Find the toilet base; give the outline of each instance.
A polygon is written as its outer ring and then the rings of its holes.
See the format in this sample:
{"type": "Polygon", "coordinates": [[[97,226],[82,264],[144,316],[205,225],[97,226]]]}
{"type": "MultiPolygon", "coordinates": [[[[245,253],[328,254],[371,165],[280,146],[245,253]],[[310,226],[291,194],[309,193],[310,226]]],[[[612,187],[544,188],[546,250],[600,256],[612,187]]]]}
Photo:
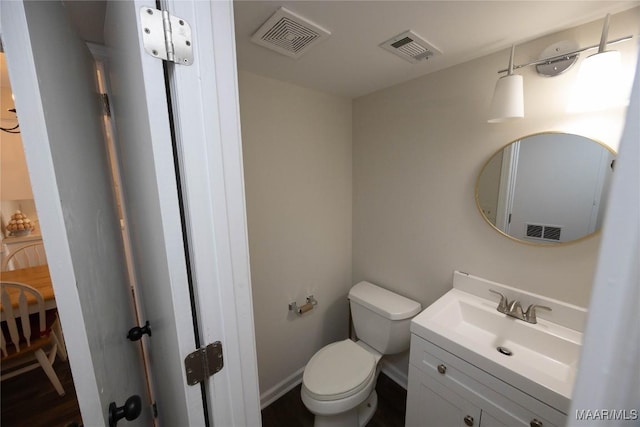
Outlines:
{"type": "Polygon", "coordinates": [[[371,419],[376,411],[378,400],[376,391],[374,389],[366,400],[357,407],[345,412],[338,414],[325,416],[321,415],[315,415],[314,422],[314,427],[364,427],[371,419]]]}
{"type": "Polygon", "coordinates": [[[378,402],[377,394],[374,388],[371,394],[358,408],[358,426],[363,427],[371,420],[376,410],[378,402]]]}

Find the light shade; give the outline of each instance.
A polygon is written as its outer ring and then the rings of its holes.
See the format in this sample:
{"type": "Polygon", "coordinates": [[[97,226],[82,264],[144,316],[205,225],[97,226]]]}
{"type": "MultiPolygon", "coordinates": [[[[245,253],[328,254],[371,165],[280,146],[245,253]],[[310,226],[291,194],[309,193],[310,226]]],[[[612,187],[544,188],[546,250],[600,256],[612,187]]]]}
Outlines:
{"type": "Polygon", "coordinates": [[[611,50],[597,53],[584,59],[581,65],[577,79],[573,89],[568,107],[569,112],[595,111],[625,105],[627,100],[625,94],[625,82],[621,75],[621,59],[620,52],[611,50]]]}
{"type": "Polygon", "coordinates": [[[490,110],[488,123],[498,123],[513,119],[524,117],[523,77],[520,75],[510,74],[500,78],[496,84],[490,110]]]}

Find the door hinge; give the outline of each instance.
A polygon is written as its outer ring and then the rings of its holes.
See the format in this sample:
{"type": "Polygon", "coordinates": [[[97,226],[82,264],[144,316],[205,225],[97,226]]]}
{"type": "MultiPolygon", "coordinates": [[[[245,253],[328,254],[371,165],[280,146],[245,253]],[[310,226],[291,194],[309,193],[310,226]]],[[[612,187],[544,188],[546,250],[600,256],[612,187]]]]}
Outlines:
{"type": "Polygon", "coordinates": [[[143,45],[146,52],[155,57],[178,64],[187,65],[192,65],[193,61],[192,35],[190,25],[183,19],[170,15],[168,11],[159,10],[143,6],[140,10],[140,18],[142,33],[143,45]]]}
{"type": "Polygon", "coordinates": [[[206,380],[208,378],[218,372],[223,368],[223,356],[222,345],[220,341],[212,343],[189,354],[185,359],[185,367],[188,385],[195,385],[206,380]]]}

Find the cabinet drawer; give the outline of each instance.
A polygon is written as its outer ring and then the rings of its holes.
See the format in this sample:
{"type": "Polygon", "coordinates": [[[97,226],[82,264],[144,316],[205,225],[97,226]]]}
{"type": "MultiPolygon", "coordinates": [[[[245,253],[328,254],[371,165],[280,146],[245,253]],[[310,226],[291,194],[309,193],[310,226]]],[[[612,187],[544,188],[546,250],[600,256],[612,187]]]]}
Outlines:
{"type": "Polygon", "coordinates": [[[450,389],[433,380],[424,372],[411,365],[409,367],[408,395],[405,427],[463,427],[468,426],[475,427],[479,426],[481,418],[481,409],[450,389]]]}
{"type": "Polygon", "coordinates": [[[544,427],[563,425],[567,417],[561,412],[547,405],[450,353],[419,337],[412,334],[410,358],[410,364],[418,370],[424,372],[431,380],[449,388],[454,392],[480,408],[496,421],[496,424],[503,423],[509,426],[521,425],[528,426],[532,420],[537,419],[544,427]]]}

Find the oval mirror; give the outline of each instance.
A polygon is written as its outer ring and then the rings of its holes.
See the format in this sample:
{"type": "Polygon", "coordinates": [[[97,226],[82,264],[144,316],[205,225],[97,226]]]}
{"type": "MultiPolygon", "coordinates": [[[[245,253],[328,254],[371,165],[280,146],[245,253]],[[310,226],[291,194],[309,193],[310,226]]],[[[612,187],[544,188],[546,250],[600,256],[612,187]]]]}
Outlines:
{"type": "Polygon", "coordinates": [[[476,199],[477,205],[485,220],[493,227],[504,235],[522,242],[547,245],[571,242],[590,236],[600,229],[602,222],[614,165],[615,153],[603,144],[579,135],[560,133],[540,133],[513,141],[490,158],[481,171],[476,184],[476,199]]]}

